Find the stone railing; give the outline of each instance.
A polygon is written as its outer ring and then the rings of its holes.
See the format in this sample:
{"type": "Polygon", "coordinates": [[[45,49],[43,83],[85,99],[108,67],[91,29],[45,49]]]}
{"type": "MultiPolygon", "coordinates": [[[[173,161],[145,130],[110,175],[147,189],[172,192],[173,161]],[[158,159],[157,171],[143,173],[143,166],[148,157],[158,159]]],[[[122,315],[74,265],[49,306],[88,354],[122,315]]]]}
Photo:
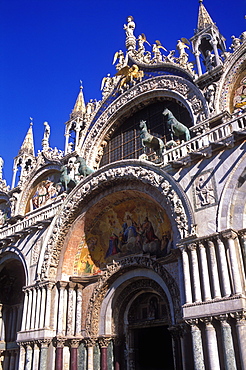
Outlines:
{"type": "Polygon", "coordinates": [[[163,158],[164,165],[166,165],[170,162],[176,161],[187,156],[192,152],[196,152],[209,147],[213,143],[217,143],[227,138],[234,132],[238,132],[242,131],[246,129],[246,114],[243,115],[223,124],[212,129],[192,139],[188,142],[184,142],[180,145],[165,152],[163,158]]]}
{"type": "Polygon", "coordinates": [[[45,221],[50,219],[55,216],[59,210],[63,202],[61,198],[60,200],[56,201],[53,203],[36,210],[32,211],[28,213],[24,216],[24,219],[17,221],[15,224],[11,225],[7,225],[0,229],[0,239],[3,239],[7,237],[21,232],[26,229],[30,228],[35,225],[35,226],[39,223],[45,222],[45,221]]]}

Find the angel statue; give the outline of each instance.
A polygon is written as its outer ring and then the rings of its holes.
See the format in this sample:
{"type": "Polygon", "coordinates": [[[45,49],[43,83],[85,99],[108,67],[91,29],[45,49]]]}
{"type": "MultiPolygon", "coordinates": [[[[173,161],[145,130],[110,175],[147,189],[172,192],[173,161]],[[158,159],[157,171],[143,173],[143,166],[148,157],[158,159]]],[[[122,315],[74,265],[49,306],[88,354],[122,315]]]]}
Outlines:
{"type": "Polygon", "coordinates": [[[111,89],[114,83],[114,78],[109,76],[111,75],[110,74],[106,74],[108,75],[102,79],[101,86],[101,91],[103,91],[103,97],[108,94],[108,93],[111,89]]]}
{"type": "Polygon", "coordinates": [[[112,62],[113,66],[116,62],[118,58],[118,63],[116,65],[116,69],[119,70],[122,68],[125,63],[124,51],[120,50],[118,51],[114,54],[113,63],[112,62]]]}
{"type": "Polygon", "coordinates": [[[181,39],[177,41],[177,50],[178,50],[180,55],[179,56],[179,61],[182,66],[185,66],[188,61],[188,55],[185,50],[187,47],[189,50],[189,46],[187,46],[191,43],[185,38],[181,38],[181,39]]]}
{"type": "Polygon", "coordinates": [[[152,47],[152,51],[154,55],[153,59],[155,63],[156,61],[157,63],[162,61],[162,55],[160,51],[161,47],[164,51],[168,51],[167,50],[166,48],[162,46],[161,42],[158,40],[156,40],[152,47]]]}
{"type": "Polygon", "coordinates": [[[185,54],[186,54],[185,49],[187,48],[189,49],[190,42],[185,38],[181,38],[181,39],[177,41],[177,48],[180,54],[180,58],[181,57],[185,54]]]}
{"type": "Polygon", "coordinates": [[[144,53],[145,49],[144,43],[146,43],[150,46],[151,46],[149,42],[148,42],[144,33],[141,33],[143,34],[139,35],[137,40],[138,42],[138,53],[139,51],[142,55],[144,53]]]}
{"type": "Polygon", "coordinates": [[[124,27],[123,27],[126,33],[126,36],[129,37],[134,36],[133,33],[135,28],[135,24],[134,19],[132,16],[128,16],[127,19],[127,23],[128,21],[127,25],[125,24],[124,23],[124,27]]]}

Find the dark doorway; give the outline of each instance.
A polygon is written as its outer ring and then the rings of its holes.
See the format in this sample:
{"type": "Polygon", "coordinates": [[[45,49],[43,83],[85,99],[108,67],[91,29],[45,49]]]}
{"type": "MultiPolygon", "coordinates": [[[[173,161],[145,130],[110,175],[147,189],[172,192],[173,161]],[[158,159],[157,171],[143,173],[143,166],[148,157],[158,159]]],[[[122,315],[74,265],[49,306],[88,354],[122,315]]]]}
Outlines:
{"type": "Polygon", "coordinates": [[[155,326],[157,327],[152,327],[137,329],[134,330],[134,336],[135,358],[135,370],[174,370],[173,360],[172,343],[171,336],[168,330],[167,326],[155,326]]]}

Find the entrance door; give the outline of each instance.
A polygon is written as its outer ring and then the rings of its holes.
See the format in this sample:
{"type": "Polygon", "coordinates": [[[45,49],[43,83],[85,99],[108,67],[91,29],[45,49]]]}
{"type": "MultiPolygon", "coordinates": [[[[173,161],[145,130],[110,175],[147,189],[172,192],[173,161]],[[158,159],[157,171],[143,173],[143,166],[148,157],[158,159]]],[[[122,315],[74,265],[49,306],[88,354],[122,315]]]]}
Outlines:
{"type": "Polygon", "coordinates": [[[153,326],[155,327],[142,328],[133,330],[134,338],[135,366],[135,370],[174,370],[173,360],[172,343],[171,336],[166,326],[153,326]]]}

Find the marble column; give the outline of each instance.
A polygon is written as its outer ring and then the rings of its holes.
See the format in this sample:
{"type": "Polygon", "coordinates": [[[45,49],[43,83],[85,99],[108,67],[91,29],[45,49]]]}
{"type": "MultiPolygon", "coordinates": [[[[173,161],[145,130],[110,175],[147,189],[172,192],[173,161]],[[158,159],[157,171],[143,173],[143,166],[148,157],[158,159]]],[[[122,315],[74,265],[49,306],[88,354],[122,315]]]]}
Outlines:
{"type": "Polygon", "coordinates": [[[57,337],[56,340],[56,346],[55,363],[55,370],[63,370],[63,350],[65,342],[65,338],[61,338],[57,337]]]}
{"type": "Polygon", "coordinates": [[[228,264],[226,256],[225,247],[223,243],[219,237],[216,238],[217,243],[219,259],[221,274],[222,297],[229,297],[231,294],[231,287],[229,275],[228,264]]]}
{"type": "Polygon", "coordinates": [[[31,342],[27,342],[25,343],[26,351],[25,368],[25,370],[32,370],[33,351],[33,343],[31,342]]]}
{"type": "Polygon", "coordinates": [[[206,301],[212,300],[211,299],[210,280],[208,270],[207,258],[206,253],[205,246],[201,243],[200,242],[198,246],[199,248],[200,255],[201,269],[201,276],[203,292],[204,297],[202,298],[206,301]]]}
{"type": "Polygon", "coordinates": [[[77,370],[78,368],[78,349],[80,342],[78,339],[71,339],[69,343],[70,347],[70,370],[77,370]]]}
{"type": "Polygon", "coordinates": [[[194,243],[190,244],[188,247],[189,251],[190,249],[191,257],[191,261],[192,265],[191,268],[193,279],[194,302],[200,302],[202,301],[201,292],[200,280],[198,263],[197,252],[196,248],[197,248],[196,244],[194,243]]]}
{"type": "Polygon", "coordinates": [[[38,369],[39,367],[40,348],[39,343],[38,341],[35,341],[33,345],[33,354],[32,369],[38,369]]]}
{"type": "Polygon", "coordinates": [[[221,328],[222,342],[223,350],[224,364],[225,370],[237,370],[237,366],[236,364],[234,348],[233,343],[231,328],[230,324],[228,322],[228,316],[226,315],[220,315],[215,318],[220,321],[221,328]]]}
{"type": "Polygon", "coordinates": [[[81,331],[82,313],[82,296],[83,286],[79,285],[77,286],[76,295],[76,311],[75,328],[75,335],[77,336],[81,336],[81,331]]]}
{"type": "Polygon", "coordinates": [[[246,369],[246,322],[246,311],[240,311],[242,312],[237,312],[232,315],[236,320],[236,326],[237,334],[239,349],[241,365],[242,369],[246,369]]]}
{"type": "Polygon", "coordinates": [[[38,285],[36,288],[36,300],[37,302],[36,307],[36,311],[34,327],[36,329],[40,328],[39,327],[40,317],[41,301],[41,289],[38,285]]]}
{"type": "Polygon", "coordinates": [[[214,327],[212,323],[212,317],[207,317],[202,319],[202,320],[205,324],[205,329],[207,341],[208,361],[208,369],[211,370],[220,369],[220,365],[219,358],[217,341],[216,332],[214,327]]]}
{"type": "Polygon", "coordinates": [[[209,239],[208,244],[209,253],[211,269],[212,279],[212,288],[213,286],[212,294],[212,298],[220,298],[221,296],[220,286],[219,279],[218,269],[216,256],[214,243],[210,240],[209,239]]]}
{"type": "Polygon", "coordinates": [[[48,349],[51,342],[51,339],[42,339],[44,340],[39,340],[40,348],[40,365],[39,370],[47,370],[48,362],[48,349]]]}
{"type": "Polygon", "coordinates": [[[242,294],[242,286],[241,279],[240,275],[241,273],[238,262],[238,256],[237,249],[235,243],[235,239],[237,238],[237,234],[231,230],[228,230],[222,233],[223,237],[227,242],[229,253],[230,262],[231,268],[233,285],[234,289],[234,294],[242,294]]]}
{"type": "Polygon", "coordinates": [[[67,317],[67,335],[70,336],[74,335],[75,333],[75,309],[76,305],[75,298],[75,290],[76,284],[71,282],[69,282],[68,294],[68,298],[67,317]]]}
{"type": "Polygon", "coordinates": [[[196,63],[197,65],[198,72],[198,76],[201,76],[202,74],[202,72],[200,60],[199,55],[200,57],[200,52],[195,52],[196,63]]]}
{"type": "Polygon", "coordinates": [[[92,370],[94,369],[93,362],[93,349],[95,345],[96,341],[95,338],[94,338],[86,337],[88,338],[84,338],[84,342],[86,346],[87,350],[87,370],[92,370]]]}
{"type": "Polygon", "coordinates": [[[246,268],[246,231],[244,230],[245,231],[241,231],[240,234],[240,238],[242,246],[242,253],[244,262],[245,270],[246,268]]]}
{"type": "Polygon", "coordinates": [[[60,336],[58,335],[63,336],[61,335],[65,334],[64,329],[64,324],[63,326],[64,320],[64,297],[65,289],[67,285],[67,282],[59,282],[59,299],[58,316],[57,335],[60,336]]]}
{"type": "Polygon", "coordinates": [[[99,338],[100,354],[100,363],[101,369],[99,370],[106,370],[108,369],[107,362],[107,349],[109,344],[112,339],[112,337],[106,337],[104,336],[99,338]]]}
{"type": "Polygon", "coordinates": [[[27,313],[29,301],[29,291],[28,289],[24,289],[24,303],[22,319],[21,331],[25,331],[27,322],[27,313]]]}
{"type": "Polygon", "coordinates": [[[32,290],[32,299],[31,316],[31,321],[30,328],[33,329],[35,328],[35,322],[36,306],[36,302],[37,304],[36,298],[37,298],[36,296],[37,292],[36,287],[33,287],[32,290]]]}
{"type": "Polygon", "coordinates": [[[194,366],[194,370],[205,370],[204,360],[203,351],[202,341],[200,328],[198,326],[198,320],[194,319],[195,320],[190,320],[186,321],[187,324],[191,326],[192,344],[193,348],[194,366]]]}
{"type": "Polygon", "coordinates": [[[26,352],[25,343],[21,342],[18,342],[19,348],[20,346],[19,362],[18,366],[18,370],[24,370],[25,368],[25,360],[26,352]]]}
{"type": "Polygon", "coordinates": [[[180,249],[182,254],[183,268],[184,281],[185,299],[185,304],[193,303],[192,302],[191,281],[190,278],[189,259],[185,246],[181,246],[180,249]]]}
{"type": "Polygon", "coordinates": [[[45,317],[44,322],[45,328],[50,328],[50,324],[51,308],[51,292],[54,285],[53,283],[48,283],[46,286],[46,296],[45,313],[45,317]]]}

